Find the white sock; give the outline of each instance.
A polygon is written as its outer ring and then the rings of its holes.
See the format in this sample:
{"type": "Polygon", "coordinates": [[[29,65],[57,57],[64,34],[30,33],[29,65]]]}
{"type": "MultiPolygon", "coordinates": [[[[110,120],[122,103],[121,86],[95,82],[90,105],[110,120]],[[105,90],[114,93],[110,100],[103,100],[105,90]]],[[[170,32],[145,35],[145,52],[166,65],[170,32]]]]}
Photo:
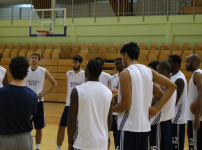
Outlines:
{"type": "Polygon", "coordinates": [[[56,150],[61,150],[61,148],[62,146],[57,145],[57,146],[56,150]]]}
{"type": "Polygon", "coordinates": [[[40,149],[40,144],[36,144],[36,149],[40,149]]]}

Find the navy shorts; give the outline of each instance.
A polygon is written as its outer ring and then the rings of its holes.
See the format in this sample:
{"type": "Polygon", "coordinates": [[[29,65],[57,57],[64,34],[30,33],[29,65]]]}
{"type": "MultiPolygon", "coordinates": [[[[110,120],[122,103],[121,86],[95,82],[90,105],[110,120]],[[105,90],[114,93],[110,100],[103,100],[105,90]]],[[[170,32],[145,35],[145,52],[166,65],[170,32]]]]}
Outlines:
{"type": "Polygon", "coordinates": [[[193,126],[193,121],[188,121],[187,128],[188,139],[189,145],[189,150],[202,150],[202,120],[200,123],[200,128],[196,131],[194,131],[193,126]]]}
{"type": "MultiPolygon", "coordinates": [[[[117,133],[117,115],[113,115],[113,122],[111,128],[110,132],[111,131],[113,131],[113,134],[115,147],[117,147],[116,139],[117,133]]],[[[109,145],[110,145],[110,144],[109,143],[109,145]]]]}
{"type": "Polygon", "coordinates": [[[160,133],[159,135],[160,129],[160,123],[158,124],[152,125],[151,127],[151,131],[149,133],[150,146],[150,150],[156,150],[160,149],[160,133]]]}
{"type": "Polygon", "coordinates": [[[172,150],[184,150],[185,133],[185,124],[172,124],[172,150]]]}
{"type": "Polygon", "coordinates": [[[117,134],[117,145],[116,149],[121,150],[148,150],[148,140],[149,132],[137,132],[121,131],[119,130],[117,134]]]}
{"type": "Polygon", "coordinates": [[[63,113],[61,117],[60,124],[58,125],[63,126],[67,126],[68,117],[69,111],[69,106],[65,106],[63,113]]]}
{"type": "Polygon", "coordinates": [[[160,149],[165,150],[171,150],[172,148],[172,124],[171,120],[166,121],[162,122],[160,124],[161,131],[160,132],[161,137],[160,148],[160,149]]]}
{"type": "Polygon", "coordinates": [[[32,120],[34,124],[35,129],[41,129],[45,127],[45,123],[44,110],[43,101],[39,102],[38,102],[37,106],[37,110],[35,115],[34,116],[32,120]]]}

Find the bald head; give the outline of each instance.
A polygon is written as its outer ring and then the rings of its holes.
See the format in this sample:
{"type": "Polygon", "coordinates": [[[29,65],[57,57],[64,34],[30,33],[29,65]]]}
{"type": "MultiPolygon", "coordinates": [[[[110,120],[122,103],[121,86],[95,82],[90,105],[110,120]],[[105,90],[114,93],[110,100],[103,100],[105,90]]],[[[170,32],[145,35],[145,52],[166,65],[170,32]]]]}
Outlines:
{"type": "Polygon", "coordinates": [[[196,54],[192,54],[188,56],[186,60],[187,61],[197,61],[195,62],[199,65],[201,62],[201,61],[200,57],[196,54]]]}

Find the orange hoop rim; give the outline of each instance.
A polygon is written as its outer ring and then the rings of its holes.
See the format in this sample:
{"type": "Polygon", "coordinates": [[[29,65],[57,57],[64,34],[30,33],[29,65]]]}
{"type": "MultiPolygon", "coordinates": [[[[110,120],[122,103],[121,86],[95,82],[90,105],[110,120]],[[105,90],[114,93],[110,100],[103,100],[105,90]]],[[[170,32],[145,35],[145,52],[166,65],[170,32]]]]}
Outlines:
{"type": "Polygon", "coordinates": [[[36,30],[36,32],[41,33],[45,33],[47,36],[49,33],[49,31],[41,30],[36,30]]]}

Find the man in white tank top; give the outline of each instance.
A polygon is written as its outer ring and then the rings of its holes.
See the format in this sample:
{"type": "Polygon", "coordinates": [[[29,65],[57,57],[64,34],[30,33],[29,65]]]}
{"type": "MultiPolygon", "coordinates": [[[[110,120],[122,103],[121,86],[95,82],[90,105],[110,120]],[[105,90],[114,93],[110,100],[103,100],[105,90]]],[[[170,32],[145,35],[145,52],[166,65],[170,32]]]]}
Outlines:
{"type": "Polygon", "coordinates": [[[62,145],[64,138],[65,133],[65,129],[67,128],[68,115],[70,102],[70,95],[73,88],[74,90],[74,87],[81,84],[85,82],[85,74],[83,70],[81,69],[81,65],[83,61],[83,58],[79,55],[74,55],[72,59],[72,69],[74,70],[71,70],[66,73],[67,91],[66,105],[65,107],[62,115],[61,118],[58,130],[57,141],[57,146],[56,150],[61,150],[62,145]]]}
{"type": "Polygon", "coordinates": [[[57,87],[57,83],[55,79],[53,78],[49,72],[49,71],[44,68],[39,66],[39,64],[41,57],[39,53],[35,52],[33,53],[32,53],[30,61],[31,65],[28,70],[28,74],[26,78],[25,79],[25,85],[31,89],[38,95],[38,99],[37,110],[36,114],[33,119],[34,125],[36,130],[36,134],[35,138],[36,142],[36,150],[39,150],[42,138],[42,130],[45,126],[44,110],[43,105],[44,100],[44,96],[50,92],[55,88],[57,87]],[[43,91],[43,89],[45,78],[49,80],[51,84],[51,85],[47,90],[43,91]]]}
{"type": "Polygon", "coordinates": [[[191,54],[193,55],[188,56],[186,60],[186,70],[192,72],[192,76],[189,82],[188,99],[188,124],[187,129],[188,133],[189,149],[192,150],[201,150],[202,148],[202,125],[202,118],[200,115],[200,114],[202,111],[202,71],[200,68],[200,66],[201,60],[199,56],[195,54],[191,54]],[[195,100],[197,100],[197,104],[196,113],[195,115],[192,114],[190,110],[190,107],[191,103],[195,100]]]}
{"type": "Polygon", "coordinates": [[[104,85],[98,81],[99,76],[102,71],[102,65],[100,61],[94,59],[89,61],[86,67],[85,73],[87,80],[87,82],[77,86],[72,90],[70,98],[71,99],[69,108],[68,129],[68,134],[69,150],[107,150],[108,146],[108,135],[111,127],[112,121],[112,94],[110,90],[104,85]]]}
{"type": "Polygon", "coordinates": [[[148,133],[150,130],[150,126],[149,117],[153,117],[158,114],[158,113],[165,103],[169,100],[173,93],[176,88],[175,84],[173,84],[170,80],[147,67],[138,63],[137,60],[139,56],[140,50],[136,43],[131,42],[123,46],[121,50],[122,60],[123,65],[125,69],[121,72],[120,77],[120,85],[118,99],[118,104],[113,107],[113,112],[118,112],[118,126],[121,131],[120,140],[119,144],[116,149],[125,150],[148,150],[148,133]],[[155,106],[151,107],[152,96],[158,91],[153,90],[153,82],[154,82],[162,86],[166,87],[166,89],[163,94],[163,95],[159,101],[155,106]]]}
{"type": "MultiPolygon", "coordinates": [[[[111,89],[118,89],[119,81],[119,76],[122,71],[123,71],[122,58],[116,58],[115,61],[115,65],[116,69],[118,72],[118,73],[113,75],[111,81],[112,81],[111,85],[111,89]]],[[[114,112],[113,115],[113,121],[111,129],[112,132],[113,130],[113,132],[115,147],[117,147],[116,139],[117,133],[117,118],[118,120],[117,115],[117,113],[114,112]]]]}
{"type": "MultiPolygon", "coordinates": [[[[100,82],[110,89],[111,85],[111,75],[102,71],[101,75],[99,77],[99,82],[100,82]]],[[[100,57],[96,57],[95,59],[100,61],[104,67],[104,60],[100,57]]]]}
{"type": "MultiPolygon", "coordinates": [[[[155,117],[150,119],[150,120],[152,127],[152,135],[150,135],[150,148],[153,150],[155,149],[170,150],[172,149],[172,125],[171,118],[172,120],[175,116],[175,110],[176,94],[176,90],[172,95],[171,97],[162,108],[159,113],[155,117]]],[[[161,74],[170,79],[171,69],[171,65],[167,62],[162,62],[157,65],[156,71],[161,74]]],[[[164,87],[160,87],[163,89],[164,91],[164,87]]],[[[155,103],[154,101],[153,103],[155,103]]]]}
{"type": "MultiPolygon", "coordinates": [[[[1,66],[0,67],[0,88],[8,84],[9,84],[8,75],[7,71],[6,70],[6,69],[1,66]]],[[[0,52],[0,63],[1,61],[2,55],[0,52]]]]}
{"type": "Polygon", "coordinates": [[[172,119],[172,150],[184,150],[185,131],[185,126],[187,122],[187,114],[188,110],[187,97],[187,81],[184,74],[180,71],[181,64],[181,60],[180,56],[176,55],[170,55],[167,62],[171,65],[171,73],[172,71],[171,79],[177,86],[177,95],[175,107],[175,117],[176,118],[172,119]]]}

